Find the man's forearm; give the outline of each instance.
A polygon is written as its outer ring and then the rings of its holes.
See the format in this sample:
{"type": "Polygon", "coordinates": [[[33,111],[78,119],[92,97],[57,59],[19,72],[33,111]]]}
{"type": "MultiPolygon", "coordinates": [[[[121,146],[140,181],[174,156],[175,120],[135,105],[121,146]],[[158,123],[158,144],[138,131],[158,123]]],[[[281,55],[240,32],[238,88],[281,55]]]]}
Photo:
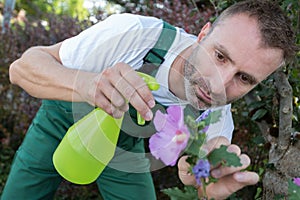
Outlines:
{"type": "Polygon", "coordinates": [[[90,76],[91,78],[93,73],[84,72],[72,69],[67,68],[62,65],[58,55],[60,44],[58,44],[51,47],[34,47],[29,49],[23,54],[21,58],[12,63],[10,67],[10,79],[11,83],[18,85],[28,92],[31,95],[38,98],[53,99],[69,101],[84,101],[79,91],[82,86],[84,81],[88,81],[90,76]]]}

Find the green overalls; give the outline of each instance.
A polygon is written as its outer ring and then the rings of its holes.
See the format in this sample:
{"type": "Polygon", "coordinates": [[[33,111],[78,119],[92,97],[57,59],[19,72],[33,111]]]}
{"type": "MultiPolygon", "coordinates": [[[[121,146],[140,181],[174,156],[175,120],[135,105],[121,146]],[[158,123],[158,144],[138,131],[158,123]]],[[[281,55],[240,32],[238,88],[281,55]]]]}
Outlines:
{"type": "MultiPolygon", "coordinates": [[[[92,108],[88,109],[88,105],[84,103],[76,103],[57,101],[44,100],[31,125],[22,144],[17,152],[4,190],[1,198],[4,200],[33,199],[52,199],[62,179],[55,169],[52,162],[52,156],[57,146],[69,128],[74,122],[74,116],[86,115],[92,108]],[[76,107],[75,113],[72,112],[72,107],[76,107]],[[80,107],[84,109],[77,109],[80,107]]],[[[121,131],[118,142],[118,146],[126,151],[138,152],[140,165],[145,167],[144,173],[130,173],[121,171],[108,167],[106,168],[97,180],[97,184],[104,199],[124,199],[129,200],[140,199],[151,200],[156,199],[155,192],[149,168],[149,161],[143,156],[144,148],[144,144],[143,139],[130,136],[121,131]]],[[[112,161],[118,160],[118,156],[122,156],[122,152],[116,154],[112,161]]]]}

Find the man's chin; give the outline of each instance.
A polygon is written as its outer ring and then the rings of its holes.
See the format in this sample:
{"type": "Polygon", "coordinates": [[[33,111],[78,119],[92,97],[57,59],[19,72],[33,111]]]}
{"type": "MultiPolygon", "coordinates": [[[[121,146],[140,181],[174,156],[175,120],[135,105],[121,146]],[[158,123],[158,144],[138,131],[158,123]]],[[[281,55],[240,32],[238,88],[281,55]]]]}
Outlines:
{"type": "Polygon", "coordinates": [[[195,103],[195,102],[190,103],[190,105],[194,108],[198,110],[206,110],[210,108],[214,108],[226,105],[232,102],[232,101],[230,102],[212,102],[211,104],[203,102],[197,103],[199,102],[195,103]]]}
{"type": "Polygon", "coordinates": [[[197,110],[205,110],[212,107],[210,106],[212,105],[202,102],[191,102],[190,105],[197,110]]]}

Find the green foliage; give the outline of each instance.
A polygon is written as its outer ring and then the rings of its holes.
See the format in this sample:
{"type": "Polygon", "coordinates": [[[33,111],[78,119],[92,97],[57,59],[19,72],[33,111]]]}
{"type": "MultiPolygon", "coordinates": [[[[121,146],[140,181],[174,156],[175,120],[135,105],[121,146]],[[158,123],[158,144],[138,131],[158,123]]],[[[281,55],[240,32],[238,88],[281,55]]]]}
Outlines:
{"type": "Polygon", "coordinates": [[[29,17],[44,19],[47,19],[47,14],[63,15],[75,18],[77,18],[80,20],[88,19],[89,13],[87,9],[83,7],[84,0],[37,0],[33,1],[21,0],[17,0],[16,3],[16,8],[17,10],[24,9],[29,17]]]}
{"type": "Polygon", "coordinates": [[[227,150],[227,146],[223,145],[222,145],[218,148],[213,150],[208,156],[208,158],[210,162],[213,166],[217,166],[220,164],[224,166],[231,167],[237,167],[242,166],[240,159],[235,153],[228,152],[227,150]]]}
{"type": "Polygon", "coordinates": [[[194,186],[186,186],[182,189],[177,188],[179,187],[171,188],[170,188],[162,190],[163,193],[167,194],[170,198],[170,200],[198,200],[198,193],[194,186]]]}
{"type": "Polygon", "coordinates": [[[265,109],[261,109],[257,110],[251,118],[253,121],[258,120],[256,119],[260,119],[266,115],[268,111],[265,109]]]}
{"type": "Polygon", "coordinates": [[[210,125],[218,122],[220,119],[222,115],[222,111],[220,110],[216,110],[212,112],[211,112],[208,117],[204,119],[205,124],[210,124],[210,125]]]}
{"type": "Polygon", "coordinates": [[[13,151],[10,147],[6,147],[0,146],[0,153],[1,151],[0,158],[0,191],[2,191],[6,181],[10,168],[12,160],[13,160],[14,150],[13,151]]]}
{"type": "Polygon", "coordinates": [[[184,151],[188,154],[192,156],[191,161],[194,161],[191,163],[195,163],[198,158],[201,158],[205,156],[205,151],[204,153],[201,149],[202,146],[205,142],[206,138],[206,134],[204,134],[202,130],[207,126],[211,125],[218,122],[221,118],[222,114],[221,110],[216,110],[212,112],[205,118],[205,119],[199,122],[196,122],[191,116],[187,116],[185,120],[190,132],[190,137],[188,145],[188,148],[184,151]]]}
{"type": "Polygon", "coordinates": [[[205,153],[201,151],[200,147],[203,145],[205,138],[205,134],[201,134],[199,137],[199,140],[193,140],[190,145],[189,143],[188,149],[185,152],[190,155],[192,155],[196,157],[204,157],[201,155],[205,155],[205,153]]]}

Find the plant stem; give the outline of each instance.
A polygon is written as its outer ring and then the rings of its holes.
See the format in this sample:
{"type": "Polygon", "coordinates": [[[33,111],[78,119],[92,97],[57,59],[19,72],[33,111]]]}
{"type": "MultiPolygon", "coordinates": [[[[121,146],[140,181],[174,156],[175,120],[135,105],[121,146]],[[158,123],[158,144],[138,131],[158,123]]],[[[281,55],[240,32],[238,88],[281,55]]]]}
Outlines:
{"type": "Polygon", "coordinates": [[[203,191],[203,197],[200,198],[203,200],[207,199],[206,188],[206,182],[204,178],[201,178],[202,187],[203,191]]]}

